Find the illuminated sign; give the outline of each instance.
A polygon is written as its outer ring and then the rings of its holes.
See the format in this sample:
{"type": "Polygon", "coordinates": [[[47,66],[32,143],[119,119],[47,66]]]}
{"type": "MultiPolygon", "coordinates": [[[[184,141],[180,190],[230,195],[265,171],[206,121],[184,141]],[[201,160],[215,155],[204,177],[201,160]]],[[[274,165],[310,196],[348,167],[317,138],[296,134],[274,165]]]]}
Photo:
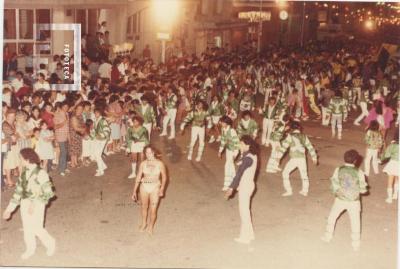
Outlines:
{"type": "Polygon", "coordinates": [[[238,17],[240,19],[245,19],[250,21],[251,22],[259,22],[260,20],[265,21],[270,21],[271,19],[271,12],[261,11],[263,12],[257,11],[251,11],[247,12],[239,12],[238,17]]]}

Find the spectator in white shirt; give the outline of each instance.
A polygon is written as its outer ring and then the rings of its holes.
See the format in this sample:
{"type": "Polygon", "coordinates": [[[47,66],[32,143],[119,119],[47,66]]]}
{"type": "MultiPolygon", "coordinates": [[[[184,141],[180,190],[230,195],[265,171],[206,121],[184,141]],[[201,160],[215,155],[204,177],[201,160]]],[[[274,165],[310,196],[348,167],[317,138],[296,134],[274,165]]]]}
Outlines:
{"type": "Polygon", "coordinates": [[[33,90],[34,92],[39,90],[42,89],[46,90],[50,90],[50,86],[48,82],[45,79],[45,75],[41,73],[39,73],[38,76],[38,80],[33,86],[33,90]]]}
{"type": "Polygon", "coordinates": [[[47,69],[46,70],[46,65],[42,63],[39,66],[39,71],[38,69],[37,74],[42,73],[44,76],[46,81],[49,77],[49,73],[47,69]]]}
{"type": "Polygon", "coordinates": [[[55,72],[57,65],[60,61],[60,56],[56,54],[56,55],[53,56],[53,60],[50,64],[49,62],[49,67],[48,69],[50,73],[51,74],[55,72]]]}
{"type": "Polygon", "coordinates": [[[20,71],[19,70],[16,74],[16,78],[12,80],[11,84],[14,89],[15,93],[16,92],[22,87],[23,87],[23,73],[20,71]]]}
{"type": "Polygon", "coordinates": [[[112,66],[109,62],[104,59],[101,59],[101,63],[98,70],[99,74],[101,78],[106,78],[111,79],[111,74],[112,66]]]}
{"type": "Polygon", "coordinates": [[[118,69],[122,77],[123,76],[127,73],[125,72],[128,68],[129,70],[129,59],[128,57],[124,57],[122,62],[118,65],[118,69]]]}

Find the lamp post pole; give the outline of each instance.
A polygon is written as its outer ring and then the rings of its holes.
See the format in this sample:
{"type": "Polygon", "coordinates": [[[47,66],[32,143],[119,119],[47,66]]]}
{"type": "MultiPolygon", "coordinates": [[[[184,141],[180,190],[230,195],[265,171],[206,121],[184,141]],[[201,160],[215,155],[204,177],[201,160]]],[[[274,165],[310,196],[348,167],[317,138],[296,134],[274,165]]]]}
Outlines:
{"type": "Polygon", "coordinates": [[[258,39],[257,48],[257,52],[260,53],[261,51],[261,46],[262,30],[262,20],[261,16],[262,8],[262,1],[264,0],[260,0],[259,23],[258,39]]]}
{"type": "Polygon", "coordinates": [[[161,40],[161,63],[163,63],[164,65],[165,61],[166,45],[166,40],[162,39],[164,40],[161,40]]]}
{"type": "Polygon", "coordinates": [[[303,3],[302,21],[301,28],[301,47],[303,47],[304,37],[304,27],[305,11],[305,3],[303,3]]]}

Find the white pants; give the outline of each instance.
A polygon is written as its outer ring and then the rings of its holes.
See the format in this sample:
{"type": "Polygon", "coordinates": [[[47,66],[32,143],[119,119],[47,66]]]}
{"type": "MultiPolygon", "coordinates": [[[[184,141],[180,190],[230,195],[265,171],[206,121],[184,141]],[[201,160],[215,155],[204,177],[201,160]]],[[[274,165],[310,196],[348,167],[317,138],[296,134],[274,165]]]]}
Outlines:
{"type": "Polygon", "coordinates": [[[327,126],[329,125],[330,117],[330,113],[328,113],[328,108],[322,106],[322,124],[323,126],[327,126]]]}
{"type": "Polygon", "coordinates": [[[104,149],[107,142],[107,140],[97,140],[96,138],[94,145],[93,155],[98,167],[97,171],[102,172],[107,168],[107,167],[102,158],[102,154],[104,149]]]}
{"type": "Polygon", "coordinates": [[[94,144],[94,140],[88,139],[83,139],[82,142],[82,157],[89,157],[90,159],[94,159],[93,154],[94,144]]]}
{"type": "Polygon", "coordinates": [[[191,157],[193,152],[193,149],[196,143],[197,139],[199,140],[199,146],[198,151],[197,158],[201,158],[204,149],[205,133],[205,127],[193,126],[191,132],[191,143],[190,141],[188,156],[191,157]]]}
{"type": "Polygon", "coordinates": [[[239,237],[242,241],[249,242],[255,239],[250,210],[250,204],[251,196],[254,192],[255,186],[254,182],[251,182],[251,184],[241,184],[238,192],[239,198],[238,197],[239,205],[239,210],[241,221],[240,233],[239,237]]]}
{"type": "Polygon", "coordinates": [[[272,171],[278,169],[279,167],[279,160],[278,151],[281,145],[280,142],[274,141],[271,142],[272,147],[271,154],[267,164],[266,170],[268,171],[272,171]]]}
{"type": "Polygon", "coordinates": [[[45,204],[38,200],[21,199],[20,209],[22,222],[24,235],[24,239],[26,246],[26,252],[30,253],[34,253],[36,249],[36,235],[43,244],[47,249],[51,248],[55,243],[55,239],[45,230],[44,225],[45,204]],[[32,202],[34,207],[32,214],[29,214],[29,209],[32,202]]]}
{"type": "Polygon", "coordinates": [[[167,130],[168,122],[171,129],[171,132],[170,137],[175,137],[175,120],[177,111],[176,107],[175,109],[167,109],[167,114],[164,116],[163,121],[163,128],[162,132],[163,134],[167,134],[167,130]]]}
{"type": "Polygon", "coordinates": [[[150,141],[152,128],[152,123],[144,123],[143,126],[147,131],[148,133],[149,142],[150,141]]]}
{"type": "Polygon", "coordinates": [[[351,226],[351,237],[353,241],[358,242],[360,241],[360,212],[361,210],[360,201],[344,201],[336,198],[333,205],[328,218],[327,223],[326,231],[326,235],[330,240],[332,237],[334,232],[336,221],[337,219],[345,209],[349,214],[351,226]]]}
{"type": "Polygon", "coordinates": [[[356,118],[358,119],[355,119],[354,123],[359,124],[361,120],[365,117],[367,117],[369,113],[367,107],[367,103],[365,102],[360,102],[361,114],[356,118]]]}
{"type": "Polygon", "coordinates": [[[377,149],[373,149],[367,148],[366,155],[364,162],[365,166],[365,173],[368,177],[370,173],[370,165],[372,159],[372,166],[375,174],[377,174],[379,173],[378,158],[378,151],[377,149]]]}
{"type": "Polygon", "coordinates": [[[238,153],[238,151],[237,150],[233,151],[227,149],[226,152],[226,160],[224,168],[224,175],[225,173],[224,180],[224,187],[229,187],[232,182],[236,172],[235,170],[235,166],[234,161],[238,153]]]}
{"type": "Polygon", "coordinates": [[[274,120],[270,119],[263,118],[263,126],[261,139],[261,143],[263,144],[267,143],[268,144],[270,143],[270,139],[271,135],[274,125],[274,120]]]}
{"type": "Polygon", "coordinates": [[[290,173],[293,171],[297,168],[299,169],[301,180],[302,178],[302,191],[307,192],[308,192],[309,188],[309,180],[307,170],[307,166],[306,159],[304,158],[291,158],[287,163],[285,167],[282,172],[283,182],[284,187],[285,191],[290,192],[292,192],[291,184],[289,178],[290,173]]]}
{"type": "Polygon", "coordinates": [[[337,125],[338,133],[338,137],[341,137],[342,135],[342,127],[343,117],[340,113],[339,115],[332,114],[331,117],[331,123],[332,135],[335,135],[336,133],[336,127],[337,125]]]}
{"type": "MultiPolygon", "coordinates": [[[[356,103],[357,103],[358,106],[360,104],[361,96],[361,88],[359,87],[355,87],[357,88],[354,88],[355,93],[354,94],[354,100],[357,99],[356,103]]],[[[354,104],[354,101],[353,102],[354,104]]]]}

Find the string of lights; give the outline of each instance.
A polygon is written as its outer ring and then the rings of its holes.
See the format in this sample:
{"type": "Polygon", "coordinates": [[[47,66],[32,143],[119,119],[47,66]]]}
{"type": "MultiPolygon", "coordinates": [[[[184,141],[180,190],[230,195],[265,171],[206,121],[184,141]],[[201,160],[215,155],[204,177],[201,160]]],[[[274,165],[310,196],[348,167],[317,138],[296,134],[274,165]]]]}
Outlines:
{"type": "MultiPolygon", "coordinates": [[[[358,23],[363,23],[376,27],[380,27],[386,25],[400,25],[400,2],[396,3],[387,3],[383,2],[369,3],[363,3],[363,5],[367,7],[357,8],[358,3],[353,3],[353,6],[350,7],[348,3],[345,2],[341,3],[330,3],[317,2],[313,3],[305,3],[305,5],[312,6],[312,5],[320,11],[329,11],[331,16],[339,18],[340,17],[344,18],[342,21],[347,24],[358,23]]],[[[306,13],[305,18],[307,19],[311,16],[306,13]]]]}

